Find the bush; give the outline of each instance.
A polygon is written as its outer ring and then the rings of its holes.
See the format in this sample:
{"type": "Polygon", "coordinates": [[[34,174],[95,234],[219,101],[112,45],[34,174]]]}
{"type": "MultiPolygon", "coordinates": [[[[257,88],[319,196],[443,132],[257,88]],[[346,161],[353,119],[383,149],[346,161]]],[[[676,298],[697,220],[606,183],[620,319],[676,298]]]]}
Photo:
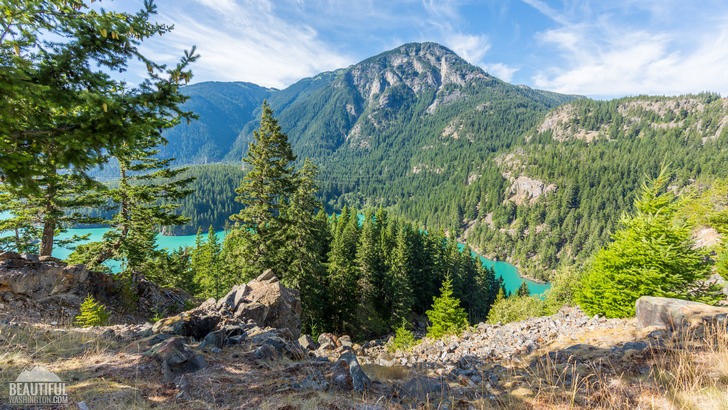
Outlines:
{"type": "Polygon", "coordinates": [[[402,324],[395,331],[395,336],[390,342],[387,348],[388,351],[393,352],[399,350],[407,350],[411,347],[417,344],[412,331],[408,329],[407,322],[403,318],[402,324]]]}
{"type": "Polygon", "coordinates": [[[431,338],[437,339],[447,335],[458,335],[468,327],[467,313],[460,305],[459,299],[453,297],[452,281],[448,278],[443,283],[440,289],[440,297],[433,297],[433,302],[432,309],[427,311],[426,314],[432,325],[428,328],[427,336],[431,338]]]}
{"type": "Polygon", "coordinates": [[[556,314],[563,305],[575,306],[574,295],[577,291],[581,279],[582,271],[575,267],[571,266],[561,268],[555,273],[551,279],[551,287],[545,292],[545,310],[544,314],[549,315],[556,314]]]}
{"type": "Polygon", "coordinates": [[[580,287],[575,296],[578,303],[587,313],[603,315],[609,317],[624,317],[633,316],[635,312],[635,301],[643,295],[702,300],[705,295],[691,292],[698,280],[706,279],[711,274],[706,252],[695,248],[688,225],[673,223],[676,206],[676,195],[666,189],[669,181],[664,171],[654,180],[643,185],[641,196],[635,202],[636,212],[632,215],[623,215],[621,222],[622,228],[614,233],[613,242],[596,254],[590,267],[583,276],[580,287]]]}
{"type": "Polygon", "coordinates": [[[524,320],[533,317],[543,316],[545,313],[545,302],[539,298],[530,296],[520,296],[514,295],[514,296],[497,300],[492,306],[488,316],[488,323],[494,323],[501,322],[502,324],[524,320]]]}
{"type": "Polygon", "coordinates": [[[76,316],[74,324],[81,327],[102,326],[107,325],[110,315],[105,306],[96,301],[93,297],[89,295],[80,306],[80,313],[76,316]]]}

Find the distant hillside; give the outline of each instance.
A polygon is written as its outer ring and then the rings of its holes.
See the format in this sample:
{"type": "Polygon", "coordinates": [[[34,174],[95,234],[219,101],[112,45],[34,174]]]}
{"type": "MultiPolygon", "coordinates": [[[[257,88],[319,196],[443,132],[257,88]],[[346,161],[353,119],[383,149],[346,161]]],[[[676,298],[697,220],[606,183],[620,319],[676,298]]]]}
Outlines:
{"type": "Polygon", "coordinates": [[[232,149],[233,145],[244,125],[254,119],[255,110],[261,105],[263,100],[270,97],[277,90],[265,88],[249,83],[237,82],[233,83],[205,82],[184,87],[183,92],[191,98],[183,105],[183,109],[193,111],[200,119],[189,123],[184,122],[163,133],[169,144],[161,148],[160,155],[164,157],[175,157],[180,164],[201,164],[221,161],[232,149]]]}
{"type": "MultiPolygon", "coordinates": [[[[304,79],[283,90],[266,89],[245,83],[204,83],[186,88],[192,98],[187,104],[200,115],[199,121],[167,131],[170,143],[163,151],[183,163],[199,163],[223,160],[237,163],[242,158],[258,122],[261,101],[267,98],[300,159],[310,157],[319,165],[322,196],[330,211],[346,205],[383,205],[429,229],[443,229],[456,234],[488,256],[510,260],[532,277],[547,278],[553,267],[582,261],[606,243],[622,212],[630,208],[634,192],[646,174],[654,175],[662,163],[669,163],[677,175],[677,188],[695,179],[726,176],[728,103],[712,93],[678,97],[635,97],[609,101],[596,101],[508,84],[467,63],[445,47],[432,43],[406,44],[346,68],[304,79]]],[[[203,226],[225,220],[221,213],[213,217],[208,209],[191,216],[203,226]]],[[[234,201],[231,187],[220,187],[217,195],[221,202],[234,201]]],[[[194,210],[195,204],[185,203],[186,211],[194,210]]]]}
{"type": "Polygon", "coordinates": [[[558,265],[584,261],[609,240],[622,212],[631,208],[635,192],[647,175],[655,175],[664,163],[675,173],[674,189],[679,189],[696,181],[708,181],[716,177],[728,178],[728,100],[711,93],[674,97],[635,97],[606,101],[579,100],[550,111],[539,124],[526,134],[522,144],[496,155],[494,159],[506,181],[501,197],[505,204],[468,220],[467,242],[480,246],[484,253],[508,258],[535,276],[546,277],[550,269],[558,265]]]}

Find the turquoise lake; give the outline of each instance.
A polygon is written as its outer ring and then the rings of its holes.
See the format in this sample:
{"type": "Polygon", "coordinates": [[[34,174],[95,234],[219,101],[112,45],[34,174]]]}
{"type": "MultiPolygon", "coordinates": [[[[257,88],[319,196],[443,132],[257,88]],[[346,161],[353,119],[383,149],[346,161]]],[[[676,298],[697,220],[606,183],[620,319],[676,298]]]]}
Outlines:
{"type": "MultiPolygon", "coordinates": [[[[506,287],[509,292],[515,292],[524,280],[527,284],[532,295],[542,294],[551,286],[548,284],[543,284],[524,279],[519,276],[517,268],[511,264],[503,261],[493,261],[481,256],[477,255],[484,266],[495,268],[496,275],[504,278],[506,287]]],[[[195,235],[176,236],[167,236],[157,235],[157,245],[158,249],[162,249],[173,250],[179,247],[190,246],[194,246],[196,237],[195,235]]],[[[78,235],[90,234],[88,241],[99,241],[108,228],[86,228],[84,229],[70,229],[59,237],[60,239],[78,235]]],[[[53,252],[53,256],[64,260],[71,252],[67,249],[55,247],[53,252]]],[[[218,237],[222,239],[224,232],[217,232],[218,237]]],[[[113,269],[118,270],[118,266],[110,265],[113,269]]],[[[0,213],[0,219],[4,215],[0,213]]]]}

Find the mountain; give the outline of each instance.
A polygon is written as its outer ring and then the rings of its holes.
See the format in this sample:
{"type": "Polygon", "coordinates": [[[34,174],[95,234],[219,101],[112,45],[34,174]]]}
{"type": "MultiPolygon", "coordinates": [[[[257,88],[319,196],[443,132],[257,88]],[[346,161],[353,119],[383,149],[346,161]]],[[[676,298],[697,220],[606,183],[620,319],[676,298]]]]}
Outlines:
{"type": "Polygon", "coordinates": [[[188,123],[184,122],[171,129],[165,131],[163,135],[169,141],[168,145],[160,148],[160,156],[165,157],[175,157],[178,164],[194,164],[220,162],[231,151],[234,143],[243,127],[254,119],[255,110],[261,106],[263,100],[269,97],[278,90],[258,86],[252,83],[236,82],[205,82],[184,87],[182,92],[190,98],[182,105],[183,109],[191,111],[198,115],[199,119],[188,123]]]}
{"type": "MultiPolygon", "coordinates": [[[[300,159],[310,157],[319,165],[321,194],[330,212],[347,204],[361,207],[382,205],[428,229],[442,229],[453,233],[488,257],[504,259],[516,264],[529,277],[547,279],[554,268],[583,262],[608,241],[623,211],[631,209],[633,194],[647,175],[655,175],[664,163],[675,173],[675,190],[697,181],[728,176],[728,101],[710,93],[672,97],[632,97],[609,101],[596,101],[508,84],[463,60],[447,48],[433,43],[407,44],[345,68],[301,80],[281,91],[239,83],[204,83],[188,87],[191,97],[187,107],[202,107],[198,124],[170,130],[167,153],[189,163],[219,160],[239,162],[258,123],[263,98],[267,98],[300,159]],[[212,133],[215,127],[224,127],[225,132],[212,133]]],[[[185,206],[186,211],[194,210],[203,198],[192,198],[185,206]]],[[[220,203],[233,200],[232,195],[219,192],[215,196],[220,203]]],[[[208,216],[193,214],[193,218],[206,228],[208,216]]],[[[210,222],[225,218],[218,213],[210,222]]]]}

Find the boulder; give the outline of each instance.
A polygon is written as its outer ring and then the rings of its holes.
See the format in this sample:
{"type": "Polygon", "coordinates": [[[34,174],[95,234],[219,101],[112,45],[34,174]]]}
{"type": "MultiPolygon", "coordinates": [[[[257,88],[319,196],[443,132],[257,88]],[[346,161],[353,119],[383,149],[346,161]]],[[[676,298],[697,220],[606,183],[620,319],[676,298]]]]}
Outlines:
{"type": "Polygon", "coordinates": [[[302,348],[303,348],[307,350],[315,350],[318,348],[318,344],[313,340],[311,336],[307,335],[303,334],[305,335],[300,336],[298,340],[298,341],[302,348]]]}
{"type": "Polygon", "coordinates": [[[319,345],[318,349],[325,350],[332,350],[336,349],[339,345],[338,340],[336,336],[330,333],[321,333],[318,338],[318,345],[319,345]]]}
{"type": "Polygon", "coordinates": [[[671,330],[677,330],[688,327],[697,327],[708,324],[724,326],[728,325],[728,308],[712,306],[702,303],[670,298],[646,296],[642,296],[636,302],[636,315],[639,327],[657,326],[671,330]]]}
{"type": "Polygon", "coordinates": [[[228,294],[216,302],[215,306],[217,310],[228,310],[234,312],[237,310],[238,306],[243,300],[248,290],[246,283],[241,285],[235,285],[228,294]]]}
{"type": "Polygon", "coordinates": [[[248,283],[243,297],[240,301],[234,315],[238,319],[253,319],[260,327],[288,328],[296,339],[300,336],[300,319],[302,307],[298,291],[284,287],[269,269],[256,279],[248,283]]]}
{"type": "Polygon", "coordinates": [[[441,378],[437,378],[420,376],[410,380],[403,385],[400,394],[404,397],[408,397],[420,400],[425,400],[437,397],[443,398],[447,396],[449,392],[449,386],[445,380],[441,378]]]}
{"type": "Polygon", "coordinates": [[[170,312],[175,313],[182,310],[190,296],[178,289],[164,289],[147,280],[140,274],[135,274],[131,282],[132,289],[129,289],[129,282],[117,280],[114,275],[89,270],[83,265],[69,265],[55,258],[49,257],[38,257],[34,255],[19,255],[13,252],[0,253],[0,288],[14,299],[36,302],[39,308],[35,310],[35,316],[45,317],[57,315],[59,311],[67,311],[71,317],[76,315],[83,301],[89,294],[113,312],[123,310],[136,319],[144,319],[156,314],[170,312]],[[134,306],[129,306],[128,293],[135,294],[134,306]]]}
{"type": "Polygon", "coordinates": [[[217,313],[198,308],[193,310],[181,313],[177,315],[162,319],[157,322],[152,329],[154,333],[160,333],[191,337],[199,340],[203,338],[213,331],[221,320],[221,316],[217,313]]]}
{"type": "Polygon", "coordinates": [[[344,353],[335,363],[332,370],[331,384],[336,387],[345,390],[354,390],[358,392],[362,392],[370,387],[372,383],[368,376],[364,372],[358,362],[356,356],[352,353],[344,353]]]}
{"type": "Polygon", "coordinates": [[[182,374],[194,372],[207,366],[205,360],[184,344],[183,338],[179,337],[173,337],[155,346],[145,354],[159,362],[160,362],[165,382],[172,382],[182,374]]]}
{"type": "Polygon", "coordinates": [[[269,270],[247,284],[237,285],[226,295],[219,300],[209,299],[197,308],[163,319],[156,323],[153,329],[154,333],[165,333],[202,339],[212,331],[225,330],[224,334],[220,334],[223,341],[234,336],[243,334],[245,329],[257,326],[263,328],[269,327],[284,330],[288,340],[295,340],[300,334],[301,301],[297,291],[284,287],[269,270]]]}

